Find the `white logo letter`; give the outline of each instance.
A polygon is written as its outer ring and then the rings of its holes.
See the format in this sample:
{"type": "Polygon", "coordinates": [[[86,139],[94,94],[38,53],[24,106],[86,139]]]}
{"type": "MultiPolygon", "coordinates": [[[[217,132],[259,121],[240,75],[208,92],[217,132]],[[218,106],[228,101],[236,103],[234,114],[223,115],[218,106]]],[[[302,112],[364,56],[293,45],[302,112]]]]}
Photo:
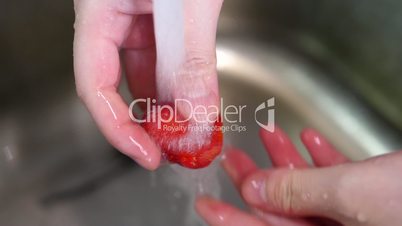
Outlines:
{"type": "Polygon", "coordinates": [[[264,102],[257,107],[255,111],[255,120],[259,126],[266,130],[270,132],[274,132],[275,124],[275,110],[273,109],[269,109],[270,108],[275,106],[275,98],[272,98],[264,102]],[[269,124],[265,125],[257,120],[257,112],[259,112],[261,110],[265,109],[268,108],[268,112],[267,116],[268,118],[268,123],[269,124]]]}
{"type": "Polygon", "coordinates": [[[141,123],[146,122],[146,120],[144,119],[138,119],[134,116],[133,111],[134,105],[141,102],[144,103],[148,102],[145,100],[147,99],[137,99],[135,100],[130,104],[129,109],[129,115],[132,121],[133,120],[134,122],[141,123]]]}

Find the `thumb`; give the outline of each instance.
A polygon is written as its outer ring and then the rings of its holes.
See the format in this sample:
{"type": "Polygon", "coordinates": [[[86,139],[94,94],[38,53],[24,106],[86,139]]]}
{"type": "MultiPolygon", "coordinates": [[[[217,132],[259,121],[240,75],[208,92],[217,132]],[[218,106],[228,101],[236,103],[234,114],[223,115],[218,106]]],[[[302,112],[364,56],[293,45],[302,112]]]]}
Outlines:
{"type": "MultiPolygon", "coordinates": [[[[163,102],[175,99],[180,99],[188,101],[193,106],[208,106],[213,105],[218,106],[219,102],[218,84],[216,68],[216,52],[215,45],[217,24],[223,0],[204,0],[198,1],[174,0],[170,1],[162,0],[154,0],[154,11],[155,29],[157,53],[157,88],[159,100],[163,102]]],[[[187,109],[188,103],[180,102],[179,107],[185,114],[192,109],[187,109]]]]}
{"type": "Polygon", "coordinates": [[[284,169],[264,171],[260,171],[248,177],[244,182],[242,188],[242,194],[246,202],[251,205],[264,210],[277,213],[295,216],[319,216],[332,218],[336,218],[335,214],[338,210],[337,185],[343,174],[344,176],[344,167],[333,167],[331,168],[308,169],[296,170],[290,170],[284,169]]]}

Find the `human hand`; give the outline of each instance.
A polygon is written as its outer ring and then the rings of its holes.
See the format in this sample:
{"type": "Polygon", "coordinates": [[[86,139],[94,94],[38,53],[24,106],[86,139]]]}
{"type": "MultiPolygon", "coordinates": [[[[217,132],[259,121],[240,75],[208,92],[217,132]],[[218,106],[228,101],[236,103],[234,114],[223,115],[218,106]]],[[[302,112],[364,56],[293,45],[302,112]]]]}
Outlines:
{"type": "MultiPolygon", "coordinates": [[[[98,126],[109,142],[120,151],[129,156],[148,169],[154,169],[158,167],[161,155],[157,146],[140,125],[133,123],[129,116],[128,106],[118,92],[122,68],[124,66],[131,93],[137,98],[157,98],[169,96],[171,98],[186,98],[191,102],[217,105],[219,98],[216,72],[215,47],[215,36],[217,23],[222,1],[206,0],[183,1],[183,21],[184,25],[183,44],[184,58],[181,67],[184,71],[179,76],[173,77],[168,73],[156,72],[156,59],[158,54],[158,63],[171,60],[178,50],[174,49],[164,42],[163,31],[170,29],[171,24],[160,24],[155,32],[153,21],[153,3],[149,0],[74,0],[76,16],[74,46],[74,66],[77,92],[95,120],[98,126]],[[159,33],[155,42],[154,32],[159,33]],[[194,89],[203,93],[194,93],[194,89]]],[[[162,4],[164,0],[154,0],[162,4]]]]}
{"type": "Polygon", "coordinates": [[[251,210],[250,214],[223,202],[207,197],[201,197],[197,200],[196,207],[199,213],[210,225],[241,226],[245,225],[256,226],[304,226],[327,225],[370,226],[387,225],[402,225],[402,216],[399,212],[402,208],[402,182],[400,172],[402,172],[402,153],[395,153],[373,158],[360,162],[350,163],[344,156],[338,152],[318,133],[310,129],[304,130],[300,136],[314,162],[314,167],[309,166],[297,151],[285,133],[277,127],[273,134],[261,129],[260,135],[275,168],[276,169],[260,170],[244,152],[237,150],[230,150],[222,164],[251,210]]]}

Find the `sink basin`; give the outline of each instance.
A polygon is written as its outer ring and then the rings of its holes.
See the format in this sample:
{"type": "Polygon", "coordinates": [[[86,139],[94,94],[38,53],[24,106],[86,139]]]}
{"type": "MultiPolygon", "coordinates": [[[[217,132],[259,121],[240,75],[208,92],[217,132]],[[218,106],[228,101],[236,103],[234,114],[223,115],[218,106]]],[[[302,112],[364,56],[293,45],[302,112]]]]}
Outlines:
{"type": "MultiPolygon", "coordinates": [[[[6,110],[0,111],[0,148],[0,225],[16,226],[23,225],[59,226],[66,225],[82,226],[137,225],[205,225],[193,211],[193,202],[196,194],[208,194],[219,197],[242,208],[241,199],[220,167],[218,161],[208,168],[196,171],[183,169],[177,166],[164,165],[155,172],[149,172],[141,168],[129,159],[116,151],[104,140],[86,110],[76,97],[72,80],[68,84],[57,90],[58,96],[53,94],[55,88],[47,88],[49,96],[18,105],[12,105],[6,110]]],[[[304,156],[309,159],[298,137],[302,127],[312,127],[322,132],[340,150],[351,159],[356,160],[387,153],[402,147],[399,130],[374,110],[372,106],[339,78],[338,70],[334,70],[327,64],[322,63],[326,58],[314,58],[318,56],[306,53],[289,39],[277,40],[281,33],[281,24],[269,25],[270,29],[264,29],[264,22],[270,20],[260,15],[257,23],[254,17],[254,8],[259,6],[259,1],[251,1],[241,14],[244,1],[232,0],[226,2],[220,25],[217,53],[221,95],[226,105],[246,105],[240,125],[247,130],[241,132],[234,130],[225,133],[225,148],[233,146],[245,149],[261,167],[269,167],[270,163],[258,138],[259,127],[255,119],[255,109],[269,99],[275,98],[275,120],[290,136],[304,156]]],[[[323,49],[317,41],[304,36],[304,43],[311,49],[323,49]]],[[[266,113],[257,117],[258,121],[266,119],[266,113]]]]}

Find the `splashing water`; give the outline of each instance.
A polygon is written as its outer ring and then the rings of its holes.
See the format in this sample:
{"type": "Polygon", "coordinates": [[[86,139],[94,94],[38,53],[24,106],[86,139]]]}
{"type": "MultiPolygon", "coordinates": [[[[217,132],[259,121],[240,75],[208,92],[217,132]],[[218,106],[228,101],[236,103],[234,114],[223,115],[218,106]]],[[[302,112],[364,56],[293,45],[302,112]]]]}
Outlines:
{"type": "Polygon", "coordinates": [[[173,194],[176,200],[172,200],[170,205],[174,207],[177,202],[187,201],[185,210],[186,212],[180,214],[186,217],[184,218],[185,225],[204,225],[203,221],[199,217],[195,211],[194,206],[195,201],[198,195],[207,195],[215,197],[220,199],[221,193],[221,186],[219,182],[219,178],[218,174],[219,168],[219,163],[220,162],[216,161],[209,166],[209,167],[197,170],[190,170],[177,165],[170,165],[168,169],[164,174],[164,179],[167,184],[175,190],[173,194]],[[184,195],[188,199],[183,199],[184,195]]]}
{"type": "MultiPolygon", "coordinates": [[[[155,34],[157,50],[157,88],[159,101],[166,102],[171,102],[173,98],[178,98],[172,94],[177,94],[180,98],[184,98],[196,99],[207,95],[206,90],[202,86],[200,87],[196,84],[204,84],[191,81],[197,78],[203,78],[194,74],[199,72],[182,71],[182,66],[185,62],[185,19],[184,6],[185,0],[156,0],[153,2],[154,12],[154,18],[155,34]],[[177,91],[187,74],[191,80],[187,85],[191,88],[179,92],[177,91]]],[[[201,220],[197,215],[194,208],[194,202],[198,195],[206,194],[214,197],[219,198],[221,194],[221,188],[218,175],[219,167],[218,161],[216,161],[206,168],[194,170],[187,169],[177,165],[169,165],[163,173],[163,182],[175,191],[171,194],[167,194],[173,199],[169,203],[174,210],[177,204],[186,201],[184,212],[178,216],[185,216],[185,225],[204,225],[201,220]]],[[[190,133],[187,140],[181,140],[176,144],[171,145],[180,145],[197,144],[202,145],[211,134],[203,132],[204,133],[190,133]]],[[[196,18],[189,18],[191,23],[195,23],[196,18]]],[[[193,39],[192,44],[198,44],[193,39]]]]}

